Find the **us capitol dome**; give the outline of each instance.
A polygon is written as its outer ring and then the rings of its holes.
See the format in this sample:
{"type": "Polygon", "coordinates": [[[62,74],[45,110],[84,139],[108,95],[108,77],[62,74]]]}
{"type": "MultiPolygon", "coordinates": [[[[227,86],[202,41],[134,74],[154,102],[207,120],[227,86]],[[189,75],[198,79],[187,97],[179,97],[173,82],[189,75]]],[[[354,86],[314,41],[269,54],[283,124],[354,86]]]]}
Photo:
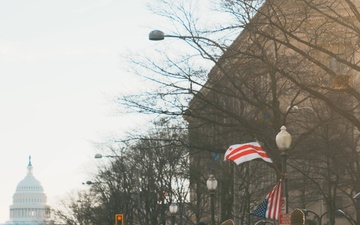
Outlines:
{"type": "Polygon", "coordinates": [[[52,224],[50,217],[50,207],[47,203],[47,197],[41,184],[33,175],[33,167],[31,161],[31,157],[30,155],[27,170],[27,175],[17,184],[16,191],[13,196],[13,202],[10,206],[10,219],[2,225],[41,225],[45,224],[48,225],[52,224]]]}

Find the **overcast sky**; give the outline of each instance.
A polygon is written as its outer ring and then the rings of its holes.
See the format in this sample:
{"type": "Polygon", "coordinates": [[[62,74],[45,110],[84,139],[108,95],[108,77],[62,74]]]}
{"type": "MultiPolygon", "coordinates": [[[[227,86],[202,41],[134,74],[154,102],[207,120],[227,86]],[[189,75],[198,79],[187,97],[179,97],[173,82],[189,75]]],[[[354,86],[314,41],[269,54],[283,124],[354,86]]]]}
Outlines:
{"type": "Polygon", "coordinates": [[[97,151],[92,142],[105,140],[107,135],[114,133],[121,133],[140,124],[122,114],[114,117],[114,106],[109,101],[109,96],[125,93],[141,86],[136,78],[125,71],[121,56],[125,52],[140,51],[150,47],[147,38],[148,32],[156,26],[156,17],[150,16],[142,0],[63,0],[59,1],[39,0],[1,0],[0,5],[0,145],[2,156],[0,160],[1,167],[0,174],[1,181],[0,202],[0,224],[9,219],[9,208],[17,185],[26,175],[29,154],[31,155],[34,175],[42,184],[48,197],[48,201],[51,205],[62,196],[74,189],[88,188],[80,184],[87,180],[88,173],[95,165],[93,156],[97,151]]]}

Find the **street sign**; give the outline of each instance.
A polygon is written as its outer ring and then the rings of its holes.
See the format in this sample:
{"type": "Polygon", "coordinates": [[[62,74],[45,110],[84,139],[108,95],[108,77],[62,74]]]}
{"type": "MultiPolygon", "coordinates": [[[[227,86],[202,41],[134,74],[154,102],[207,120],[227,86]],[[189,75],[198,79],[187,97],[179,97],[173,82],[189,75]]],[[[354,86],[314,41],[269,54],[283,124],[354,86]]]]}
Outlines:
{"type": "Polygon", "coordinates": [[[286,197],[281,197],[280,204],[280,210],[281,214],[286,214],[286,197]]]}
{"type": "Polygon", "coordinates": [[[279,217],[279,225],[290,225],[290,215],[292,214],[280,214],[279,217]]]}

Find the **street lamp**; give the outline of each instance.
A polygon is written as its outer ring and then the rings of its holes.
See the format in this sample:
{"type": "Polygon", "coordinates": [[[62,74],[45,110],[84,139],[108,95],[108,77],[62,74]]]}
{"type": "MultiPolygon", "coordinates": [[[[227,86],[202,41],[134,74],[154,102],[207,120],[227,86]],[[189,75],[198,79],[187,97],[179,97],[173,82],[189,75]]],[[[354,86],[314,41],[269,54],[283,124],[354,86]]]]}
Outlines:
{"type": "Polygon", "coordinates": [[[95,183],[91,181],[87,181],[82,183],[83,185],[87,184],[85,185],[91,185],[95,183]]]}
{"type": "Polygon", "coordinates": [[[312,113],[315,113],[316,114],[314,109],[311,107],[299,107],[295,105],[293,106],[288,106],[286,110],[286,112],[295,112],[299,110],[306,109],[308,109],[312,111],[312,113]]]}
{"type": "Polygon", "coordinates": [[[360,210],[359,212],[360,208],[360,192],[359,192],[352,198],[355,199],[356,217],[356,224],[359,225],[360,225],[360,210]]]}
{"type": "Polygon", "coordinates": [[[111,158],[118,158],[122,156],[112,155],[103,155],[98,153],[96,154],[95,154],[94,158],[99,159],[104,157],[111,158]]]}
{"type": "Polygon", "coordinates": [[[258,221],[253,225],[263,225],[270,224],[274,225],[274,223],[270,221],[264,220],[260,220],[258,221]]]}
{"type": "Polygon", "coordinates": [[[360,192],[356,194],[353,198],[358,201],[359,199],[360,201],[360,192]]]}
{"type": "Polygon", "coordinates": [[[292,138],[290,134],[286,131],[286,127],[284,126],[283,125],[280,129],[280,131],[276,136],[275,141],[276,139],[276,143],[281,153],[280,153],[282,160],[282,164],[281,162],[282,168],[282,173],[284,177],[283,180],[283,187],[284,185],[283,195],[285,198],[285,213],[288,214],[288,193],[286,167],[287,156],[287,151],[289,148],[290,147],[292,138]]]}
{"type": "Polygon", "coordinates": [[[176,203],[172,203],[169,207],[169,212],[170,210],[172,220],[171,223],[173,225],[175,225],[175,216],[178,210],[178,207],[176,203]]]}
{"type": "Polygon", "coordinates": [[[345,217],[346,221],[347,219],[348,221],[351,225],[356,225],[356,224],[353,218],[343,211],[344,210],[339,209],[336,211],[336,215],[342,216],[345,217]]]}
{"type": "Polygon", "coordinates": [[[215,196],[215,192],[218,183],[213,174],[211,174],[208,179],[206,183],[208,189],[210,193],[211,201],[211,225],[215,225],[215,211],[214,206],[215,196]]]}
{"type": "Polygon", "coordinates": [[[89,180],[85,182],[82,182],[83,185],[93,185],[99,184],[103,183],[99,181],[95,182],[89,180]]]}
{"type": "Polygon", "coordinates": [[[322,218],[329,212],[325,212],[319,216],[318,214],[311,210],[306,209],[302,209],[302,210],[305,214],[305,216],[309,215],[307,214],[310,213],[314,214],[318,221],[318,224],[321,225],[322,225],[322,218]]]}
{"type": "Polygon", "coordinates": [[[191,39],[204,40],[211,43],[220,49],[224,54],[225,52],[227,50],[216,42],[211,39],[205,37],[197,36],[191,36],[173,35],[169,35],[159,30],[154,30],[149,33],[149,40],[154,41],[159,41],[163,40],[167,37],[174,38],[179,38],[184,40],[189,39],[191,39]]]}
{"type": "Polygon", "coordinates": [[[94,158],[99,159],[105,157],[101,154],[97,153],[98,154],[95,154],[94,158]]]}

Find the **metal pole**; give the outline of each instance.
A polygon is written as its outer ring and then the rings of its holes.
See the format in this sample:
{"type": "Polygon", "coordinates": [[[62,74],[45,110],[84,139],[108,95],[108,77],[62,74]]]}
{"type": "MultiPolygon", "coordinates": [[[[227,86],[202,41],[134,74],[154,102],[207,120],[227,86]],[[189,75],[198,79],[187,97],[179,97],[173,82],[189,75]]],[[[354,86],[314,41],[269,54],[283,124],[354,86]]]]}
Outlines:
{"type": "Polygon", "coordinates": [[[327,212],[323,213],[321,216],[317,217],[319,218],[319,225],[322,225],[322,221],[323,217],[329,212],[327,212]]]}
{"type": "Polygon", "coordinates": [[[356,225],[360,225],[360,192],[358,193],[353,197],[355,201],[356,217],[356,225]]]}
{"type": "Polygon", "coordinates": [[[288,156],[285,150],[281,153],[282,161],[282,172],[284,177],[283,178],[283,195],[285,198],[285,213],[288,214],[288,192],[287,175],[287,157],[288,156]]]}
{"type": "Polygon", "coordinates": [[[305,214],[306,217],[308,214],[309,213],[313,213],[311,214],[315,215],[316,218],[318,222],[318,225],[322,225],[322,220],[323,216],[327,214],[327,212],[324,213],[319,216],[318,214],[311,210],[306,209],[302,209],[302,210],[305,214]]]}
{"type": "Polygon", "coordinates": [[[211,225],[215,225],[215,209],[214,205],[215,199],[215,191],[211,191],[210,193],[211,199],[211,225]]]}
{"type": "Polygon", "coordinates": [[[356,216],[357,220],[356,221],[356,225],[360,225],[360,201],[356,199],[355,201],[357,202],[355,202],[356,206],[356,216]]]}
{"type": "Polygon", "coordinates": [[[234,184],[233,191],[233,198],[234,198],[233,202],[234,220],[235,225],[239,225],[239,217],[240,211],[238,202],[240,202],[239,199],[239,185],[238,172],[237,167],[233,166],[236,164],[232,164],[233,172],[233,186],[234,184]]]}
{"type": "Polygon", "coordinates": [[[173,225],[175,225],[175,214],[172,214],[171,219],[172,222],[170,223],[173,225]]]}

